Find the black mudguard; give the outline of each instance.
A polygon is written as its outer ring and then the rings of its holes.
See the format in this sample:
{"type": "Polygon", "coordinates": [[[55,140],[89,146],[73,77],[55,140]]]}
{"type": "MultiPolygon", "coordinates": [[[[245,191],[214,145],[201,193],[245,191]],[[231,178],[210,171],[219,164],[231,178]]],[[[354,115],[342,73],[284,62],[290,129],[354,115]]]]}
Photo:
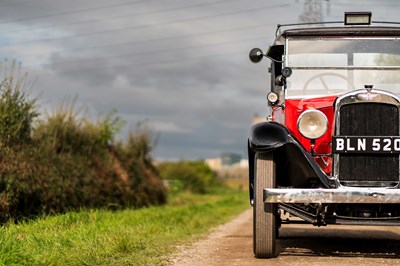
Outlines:
{"type": "Polygon", "coordinates": [[[286,128],[281,125],[277,123],[271,122],[264,122],[258,123],[253,125],[250,130],[249,139],[249,149],[260,152],[267,152],[272,151],[286,144],[290,141],[290,134],[286,128]]]}
{"type": "Polygon", "coordinates": [[[276,178],[277,186],[283,187],[308,188],[317,186],[324,187],[332,187],[333,185],[326,174],[321,169],[309,152],[307,152],[304,148],[290,133],[283,125],[273,122],[261,122],[253,125],[250,130],[248,142],[249,176],[249,189],[251,203],[253,199],[254,170],[255,164],[255,154],[259,152],[273,152],[276,166],[276,178]]]}

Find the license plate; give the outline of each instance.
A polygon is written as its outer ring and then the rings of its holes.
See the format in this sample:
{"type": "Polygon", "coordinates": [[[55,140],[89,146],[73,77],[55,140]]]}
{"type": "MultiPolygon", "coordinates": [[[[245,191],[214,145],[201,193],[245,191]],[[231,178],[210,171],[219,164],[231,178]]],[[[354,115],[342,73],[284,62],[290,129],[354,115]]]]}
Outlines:
{"type": "Polygon", "coordinates": [[[400,136],[371,137],[359,136],[333,136],[332,141],[332,152],[335,153],[389,153],[387,154],[396,153],[400,153],[400,136]]]}

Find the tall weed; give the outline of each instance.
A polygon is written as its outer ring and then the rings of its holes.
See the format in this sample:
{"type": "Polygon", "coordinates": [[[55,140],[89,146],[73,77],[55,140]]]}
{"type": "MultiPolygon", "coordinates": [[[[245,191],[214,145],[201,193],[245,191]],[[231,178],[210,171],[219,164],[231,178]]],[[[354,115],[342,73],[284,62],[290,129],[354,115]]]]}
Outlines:
{"type": "Polygon", "coordinates": [[[27,73],[21,75],[16,66],[15,60],[13,61],[10,67],[3,63],[0,64],[0,68],[4,70],[5,75],[0,83],[0,148],[13,145],[19,145],[30,141],[30,137],[33,119],[38,116],[36,103],[36,99],[30,99],[28,94],[24,90],[29,83],[27,79],[27,73]]]}
{"type": "Polygon", "coordinates": [[[34,131],[34,137],[49,149],[57,153],[78,153],[91,155],[99,149],[103,149],[113,142],[116,135],[122,128],[124,121],[118,116],[114,110],[97,122],[93,122],[80,112],[83,112],[75,107],[75,101],[71,103],[63,104],[51,114],[48,114],[45,120],[39,122],[34,131]]]}

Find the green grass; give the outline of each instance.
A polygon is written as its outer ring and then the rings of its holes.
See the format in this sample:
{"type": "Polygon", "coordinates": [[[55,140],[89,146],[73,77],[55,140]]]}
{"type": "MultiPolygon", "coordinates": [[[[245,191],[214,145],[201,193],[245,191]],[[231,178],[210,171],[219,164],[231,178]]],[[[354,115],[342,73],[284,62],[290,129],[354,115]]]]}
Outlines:
{"type": "Polygon", "coordinates": [[[63,215],[51,216],[18,224],[9,224],[0,229],[0,265],[162,265],[168,263],[168,257],[176,250],[176,246],[192,241],[205,234],[212,227],[225,222],[248,207],[247,193],[230,190],[226,190],[208,195],[179,194],[171,197],[167,206],[133,210],[112,211],[99,210],[72,212],[63,215]]]}

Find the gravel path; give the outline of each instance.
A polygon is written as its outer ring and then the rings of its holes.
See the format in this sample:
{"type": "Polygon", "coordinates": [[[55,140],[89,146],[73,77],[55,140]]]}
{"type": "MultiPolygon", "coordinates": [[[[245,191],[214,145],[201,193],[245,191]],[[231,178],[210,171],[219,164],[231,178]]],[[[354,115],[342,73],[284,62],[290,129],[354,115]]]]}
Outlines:
{"type": "Polygon", "coordinates": [[[180,247],[177,255],[172,260],[171,265],[178,266],[210,265],[242,265],[243,257],[253,258],[252,250],[249,254],[249,240],[252,244],[252,233],[248,229],[248,227],[252,228],[252,209],[249,209],[229,222],[214,229],[212,233],[205,239],[199,241],[188,247],[180,247]]]}
{"type": "Polygon", "coordinates": [[[248,209],[228,223],[214,229],[209,236],[186,247],[180,247],[177,253],[170,261],[170,265],[176,266],[187,265],[193,266],[200,265],[261,265],[278,266],[287,265],[293,266],[300,265],[327,265],[331,266],[354,265],[400,265],[400,227],[394,226],[389,227],[347,226],[339,225],[320,228],[309,225],[302,225],[296,224],[284,225],[280,231],[280,237],[277,241],[279,253],[279,257],[267,260],[254,258],[252,251],[252,209],[248,209]]]}

